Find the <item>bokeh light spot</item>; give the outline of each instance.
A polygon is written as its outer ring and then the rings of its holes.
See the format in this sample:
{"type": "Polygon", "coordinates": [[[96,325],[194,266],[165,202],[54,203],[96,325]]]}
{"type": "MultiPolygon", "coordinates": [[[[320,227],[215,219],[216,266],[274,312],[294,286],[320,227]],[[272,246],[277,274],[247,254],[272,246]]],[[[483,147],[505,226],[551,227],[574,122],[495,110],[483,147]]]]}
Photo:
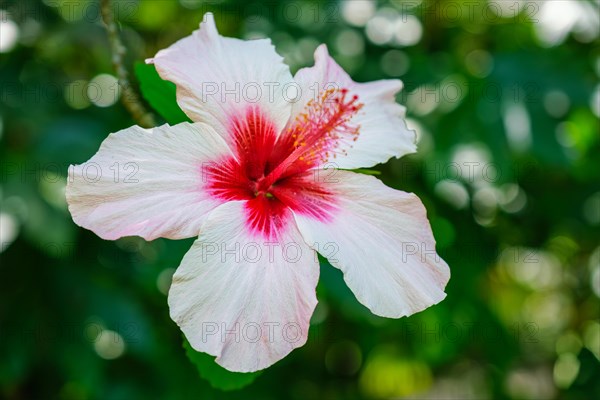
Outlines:
{"type": "Polygon", "coordinates": [[[600,323],[597,321],[588,321],[584,326],[583,333],[583,337],[586,348],[590,350],[596,357],[600,362],[600,323]]]}
{"type": "Polygon", "coordinates": [[[552,90],[545,94],[543,101],[544,107],[549,115],[556,118],[560,118],[564,116],[569,111],[570,105],[570,100],[567,94],[560,90],[552,90]]]}
{"type": "Polygon", "coordinates": [[[524,105],[517,103],[508,103],[504,105],[503,120],[507,138],[512,149],[518,152],[526,151],[530,147],[532,142],[531,131],[531,122],[529,114],[524,105]]]}
{"type": "Polygon", "coordinates": [[[108,360],[112,360],[118,358],[124,354],[126,346],[123,337],[118,333],[114,331],[110,330],[102,330],[94,342],[94,349],[99,356],[104,359],[108,360]]]}
{"type": "Polygon", "coordinates": [[[574,354],[570,353],[564,353],[559,356],[555,363],[553,372],[555,384],[560,388],[568,388],[572,383],[578,375],[580,366],[580,362],[574,354]]]}
{"type": "Polygon", "coordinates": [[[342,4],[342,16],[349,24],[360,27],[364,26],[374,14],[376,9],[376,5],[375,1],[369,0],[345,0],[342,4]]]}
{"type": "Polygon", "coordinates": [[[360,378],[360,385],[361,389],[367,396],[377,398],[394,398],[412,395],[429,389],[432,384],[432,378],[431,371],[425,363],[417,360],[412,360],[394,355],[394,349],[388,349],[382,346],[382,348],[378,348],[373,351],[373,355],[369,357],[360,378]]]}
{"type": "Polygon", "coordinates": [[[0,10],[0,53],[6,53],[12,50],[16,45],[19,38],[19,27],[15,22],[8,18],[5,11],[0,10]]]}
{"type": "Polygon", "coordinates": [[[351,341],[341,341],[334,344],[328,348],[325,358],[325,364],[329,372],[335,375],[352,376],[359,370],[362,364],[362,353],[360,347],[355,343],[351,341]]]}
{"type": "Polygon", "coordinates": [[[362,35],[356,31],[352,29],[345,29],[338,33],[335,39],[335,46],[338,52],[343,55],[351,57],[361,55],[364,51],[365,43],[362,35]]]}
{"type": "Polygon", "coordinates": [[[173,274],[175,273],[175,268],[167,268],[160,272],[157,278],[156,283],[157,288],[162,294],[167,295],[171,285],[172,281],[173,274]]]}
{"type": "Polygon", "coordinates": [[[467,207],[469,203],[469,194],[467,190],[462,183],[454,180],[445,179],[441,181],[436,184],[434,190],[437,196],[438,196],[457,209],[463,209],[467,207]]]}
{"type": "Polygon", "coordinates": [[[93,104],[99,107],[108,107],[114,105],[119,99],[121,90],[117,78],[108,74],[100,74],[93,78],[89,83],[87,87],[87,97],[93,104]]]}
{"type": "Polygon", "coordinates": [[[90,106],[90,102],[87,94],[88,82],[84,80],[77,80],[72,82],[65,87],[64,93],[64,97],[67,104],[74,109],[79,110],[84,109],[90,106]]]}
{"type": "Polygon", "coordinates": [[[394,49],[388,51],[382,56],[381,61],[381,67],[384,73],[392,77],[398,77],[403,75],[407,72],[410,67],[410,61],[407,55],[403,51],[394,49]]]}
{"type": "Polygon", "coordinates": [[[13,243],[19,233],[19,224],[17,219],[10,214],[2,212],[0,214],[0,254],[13,243]]]}
{"type": "Polygon", "coordinates": [[[401,46],[412,46],[417,44],[421,39],[423,31],[422,25],[418,18],[413,15],[403,15],[395,20],[394,33],[394,42],[401,46]]]}
{"type": "Polygon", "coordinates": [[[488,76],[491,72],[494,64],[492,56],[487,51],[478,49],[473,51],[466,55],[465,60],[465,65],[470,74],[478,78],[484,78],[488,76]]]}
{"type": "Polygon", "coordinates": [[[596,225],[600,224],[600,192],[596,192],[586,199],[583,205],[583,216],[589,225],[596,225]]]}
{"type": "Polygon", "coordinates": [[[393,39],[395,31],[395,23],[398,16],[396,10],[385,8],[378,11],[376,15],[368,21],[365,30],[366,35],[371,42],[377,45],[382,45],[388,43],[393,39]]]}

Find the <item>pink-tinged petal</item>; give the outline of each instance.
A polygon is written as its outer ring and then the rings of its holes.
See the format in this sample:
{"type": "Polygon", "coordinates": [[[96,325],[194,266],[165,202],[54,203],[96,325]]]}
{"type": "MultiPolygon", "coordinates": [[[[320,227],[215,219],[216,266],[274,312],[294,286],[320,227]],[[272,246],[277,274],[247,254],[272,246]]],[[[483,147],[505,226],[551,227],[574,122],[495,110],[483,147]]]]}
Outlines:
{"type": "Polygon", "coordinates": [[[276,237],[268,240],[248,227],[244,215],[247,211],[243,201],[233,201],[220,206],[212,212],[203,226],[199,237],[185,257],[174,275],[168,299],[171,317],[181,328],[194,349],[216,356],[217,363],[229,370],[239,372],[253,372],[268,367],[284,357],[294,349],[305,344],[311,316],[317,303],[315,290],[319,273],[315,252],[306,245],[293,222],[278,230],[276,237]]]}
{"type": "Polygon", "coordinates": [[[360,302],[377,315],[394,318],[413,314],[441,301],[445,296],[444,289],[450,277],[449,267],[436,253],[434,240],[424,207],[417,196],[389,188],[374,177],[338,170],[329,182],[328,188],[337,194],[338,209],[331,221],[323,222],[306,215],[294,214],[299,229],[307,243],[327,257],[331,264],[343,271],[345,281],[360,302]]]}
{"type": "Polygon", "coordinates": [[[66,195],[72,217],[77,224],[93,231],[102,238],[112,240],[125,236],[141,236],[149,241],[159,237],[177,239],[197,236],[201,225],[210,211],[223,202],[209,195],[205,189],[206,178],[203,174],[206,165],[213,165],[219,158],[230,157],[232,153],[221,136],[210,127],[201,123],[184,123],[174,126],[165,125],[151,129],[144,129],[136,126],[111,134],[105,139],[97,153],[86,163],[70,167],[66,195]]]}
{"type": "Polygon", "coordinates": [[[229,133],[229,143],[233,142],[236,128],[231,125],[245,114],[249,107],[258,108],[273,125],[278,134],[288,121],[291,110],[291,104],[286,94],[293,82],[289,69],[283,62],[283,58],[277,54],[269,39],[251,40],[247,41],[219,36],[212,13],[206,13],[199,29],[189,36],[180,40],[168,48],[160,51],[148,62],[153,62],[162,78],[174,82],[177,87],[177,100],[179,105],[192,120],[206,122],[220,131],[229,133]]]}
{"type": "Polygon", "coordinates": [[[415,136],[414,132],[408,129],[404,120],[405,108],[395,101],[395,96],[403,87],[401,80],[383,80],[366,83],[355,83],[350,77],[333,59],[329,54],[325,45],[320,45],[315,52],[315,65],[298,71],[294,78],[301,89],[302,99],[294,104],[292,111],[292,120],[303,113],[306,109],[307,102],[311,99],[316,99],[324,90],[332,88],[339,89],[347,89],[351,95],[356,95],[358,100],[363,106],[351,119],[349,124],[359,128],[359,133],[355,141],[341,142],[337,151],[332,151],[328,161],[343,169],[352,169],[372,166],[386,161],[392,157],[397,157],[416,152],[415,136]]]}

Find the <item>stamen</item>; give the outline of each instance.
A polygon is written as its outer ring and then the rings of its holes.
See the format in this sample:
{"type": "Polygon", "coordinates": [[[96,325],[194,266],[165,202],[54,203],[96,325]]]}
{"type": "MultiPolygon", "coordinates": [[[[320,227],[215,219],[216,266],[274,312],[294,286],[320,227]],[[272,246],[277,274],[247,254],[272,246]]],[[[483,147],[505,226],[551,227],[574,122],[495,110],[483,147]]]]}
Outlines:
{"type": "Polygon", "coordinates": [[[356,95],[349,96],[347,89],[336,89],[330,88],[323,92],[317,101],[311,100],[307,103],[305,111],[298,115],[292,127],[296,140],[293,146],[297,149],[304,147],[308,150],[302,159],[308,164],[326,161],[330,156],[329,152],[346,154],[347,150],[339,147],[342,141],[349,142],[356,141],[359,134],[359,126],[349,126],[349,121],[362,107],[356,95]]]}
{"type": "Polygon", "coordinates": [[[358,102],[358,96],[354,95],[350,96],[346,88],[338,89],[331,88],[324,91],[315,102],[313,98],[308,101],[304,111],[297,116],[294,122],[283,135],[290,135],[293,139],[293,152],[274,169],[263,181],[264,187],[270,187],[293,163],[300,162],[307,168],[313,167],[339,154],[346,155],[347,149],[352,147],[352,143],[358,139],[360,127],[351,125],[350,121],[364,105],[358,102]]]}

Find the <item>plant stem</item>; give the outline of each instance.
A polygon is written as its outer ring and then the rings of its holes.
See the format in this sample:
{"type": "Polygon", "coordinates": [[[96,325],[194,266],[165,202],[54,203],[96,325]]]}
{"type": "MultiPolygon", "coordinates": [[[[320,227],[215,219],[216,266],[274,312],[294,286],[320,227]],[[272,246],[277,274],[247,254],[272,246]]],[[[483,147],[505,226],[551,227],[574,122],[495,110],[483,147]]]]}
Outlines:
{"type": "Polygon", "coordinates": [[[101,0],[101,14],[106,27],[112,56],[112,60],[121,90],[121,99],[124,106],[138,124],[144,128],[148,128],[156,126],[156,121],[154,115],[145,108],[141,101],[139,96],[133,88],[128,78],[128,73],[123,63],[126,50],[121,41],[116,24],[112,8],[111,0],[101,0]]]}

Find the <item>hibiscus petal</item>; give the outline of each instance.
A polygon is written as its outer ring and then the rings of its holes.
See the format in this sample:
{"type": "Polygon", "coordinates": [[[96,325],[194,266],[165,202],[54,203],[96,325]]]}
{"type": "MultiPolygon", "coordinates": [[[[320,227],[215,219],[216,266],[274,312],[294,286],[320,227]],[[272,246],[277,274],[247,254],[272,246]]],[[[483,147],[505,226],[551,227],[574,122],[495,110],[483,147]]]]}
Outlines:
{"type": "Polygon", "coordinates": [[[66,195],[72,217],[77,224],[93,231],[102,238],[112,240],[125,236],[140,236],[148,240],[160,237],[177,239],[197,236],[201,225],[208,213],[222,202],[211,196],[203,188],[203,173],[205,165],[211,165],[221,157],[229,156],[231,152],[221,136],[205,124],[182,123],[175,126],[165,125],[148,130],[136,126],[111,134],[105,139],[96,155],[83,164],[70,167],[66,195]]]}
{"type": "Polygon", "coordinates": [[[338,170],[329,180],[328,189],[337,194],[338,208],[330,221],[325,223],[306,215],[296,214],[295,218],[300,231],[308,244],[328,259],[332,265],[343,271],[345,281],[360,302],[377,315],[394,318],[413,314],[441,301],[445,297],[444,288],[450,276],[448,265],[435,253],[435,242],[426,215],[426,211],[417,196],[389,188],[374,177],[338,170]]]}
{"type": "Polygon", "coordinates": [[[266,368],[306,342],[310,318],[317,303],[315,290],[319,273],[318,262],[313,251],[303,241],[292,219],[286,226],[278,231],[277,239],[266,240],[260,233],[253,233],[246,224],[244,202],[234,201],[225,204],[214,210],[202,227],[200,236],[184,259],[174,275],[168,299],[171,317],[181,328],[194,349],[216,356],[217,363],[231,371],[250,372],[266,368]]]}
{"type": "Polygon", "coordinates": [[[244,116],[249,110],[257,107],[276,128],[278,134],[288,121],[292,106],[286,99],[286,93],[293,81],[289,68],[283,62],[283,58],[277,54],[269,39],[252,40],[247,41],[219,36],[212,13],[206,13],[198,31],[194,31],[192,35],[180,40],[168,48],[160,51],[148,62],[153,62],[162,78],[174,82],[177,87],[177,101],[181,108],[192,120],[206,122],[215,127],[220,132],[228,132],[232,136],[234,130],[231,126],[236,117],[244,116]]]}
{"type": "Polygon", "coordinates": [[[301,90],[301,99],[294,104],[292,111],[292,119],[304,111],[308,101],[317,97],[319,93],[328,88],[348,89],[350,94],[358,96],[358,102],[363,103],[363,107],[349,122],[360,127],[359,136],[350,148],[343,148],[347,153],[337,152],[336,157],[328,160],[339,168],[350,169],[369,167],[386,161],[392,157],[399,157],[416,151],[415,136],[414,132],[408,129],[404,120],[405,108],[399,104],[395,102],[395,94],[401,90],[404,84],[399,80],[383,80],[366,83],[355,83],[349,76],[330,56],[325,45],[320,45],[315,52],[315,66],[301,69],[296,74],[294,78],[301,90]]]}

